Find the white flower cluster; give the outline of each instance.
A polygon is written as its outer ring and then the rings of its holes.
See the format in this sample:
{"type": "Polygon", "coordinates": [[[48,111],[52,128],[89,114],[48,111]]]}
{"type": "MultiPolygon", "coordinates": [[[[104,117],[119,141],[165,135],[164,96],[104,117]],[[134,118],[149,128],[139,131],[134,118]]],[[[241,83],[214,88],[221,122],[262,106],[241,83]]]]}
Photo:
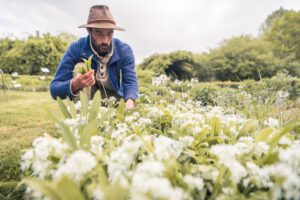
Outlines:
{"type": "MultiPolygon", "coordinates": [[[[23,171],[31,171],[32,175],[43,180],[58,180],[65,175],[70,178],[93,199],[104,199],[108,192],[107,187],[117,184],[128,192],[129,199],[208,199],[215,192],[215,197],[223,198],[238,197],[245,194],[238,188],[243,188],[247,191],[251,191],[251,196],[261,193],[280,199],[297,199],[300,195],[300,143],[296,136],[285,132],[276,144],[272,144],[270,138],[275,137],[281,127],[277,119],[269,118],[264,122],[264,126],[272,127],[262,132],[270,131],[264,141],[258,140],[257,136],[261,130],[253,130],[245,127],[249,121],[245,116],[221,107],[204,107],[198,102],[177,100],[174,104],[166,104],[164,100],[158,105],[145,104],[132,112],[125,112],[124,118],[115,116],[115,109],[101,107],[98,117],[98,132],[88,137],[88,146],[81,146],[82,141],[81,128],[90,123],[87,116],[78,115],[75,119],[63,119],[63,123],[68,126],[75,137],[78,148],[74,149],[67,145],[66,141],[49,136],[39,137],[33,143],[33,148],[25,152],[22,157],[21,167],[23,171]],[[103,169],[107,182],[97,177],[99,168],[103,169]],[[216,185],[221,189],[213,190],[216,185]],[[222,173],[227,173],[223,178],[222,173]]],[[[76,104],[76,108],[80,109],[82,104],[76,104]]]]}
{"type": "Polygon", "coordinates": [[[157,76],[159,77],[152,77],[152,85],[163,86],[167,84],[167,83],[170,79],[169,77],[163,74],[164,75],[157,76]]]}

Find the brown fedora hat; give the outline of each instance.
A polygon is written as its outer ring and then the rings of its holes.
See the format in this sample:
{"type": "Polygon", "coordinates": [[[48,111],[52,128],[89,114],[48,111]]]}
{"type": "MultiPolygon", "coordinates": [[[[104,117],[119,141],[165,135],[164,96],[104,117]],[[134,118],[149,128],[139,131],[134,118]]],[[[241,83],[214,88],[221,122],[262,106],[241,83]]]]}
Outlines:
{"type": "Polygon", "coordinates": [[[116,22],[114,21],[113,17],[110,12],[109,7],[105,5],[95,5],[90,8],[87,24],[82,25],[77,28],[96,28],[109,29],[113,29],[123,31],[126,29],[116,26],[116,22]]]}

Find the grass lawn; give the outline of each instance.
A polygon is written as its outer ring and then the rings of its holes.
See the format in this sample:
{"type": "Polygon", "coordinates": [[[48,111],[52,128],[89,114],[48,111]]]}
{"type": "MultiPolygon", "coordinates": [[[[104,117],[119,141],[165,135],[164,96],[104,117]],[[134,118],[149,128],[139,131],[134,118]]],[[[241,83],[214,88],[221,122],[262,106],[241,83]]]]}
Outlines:
{"type": "Polygon", "coordinates": [[[57,134],[50,112],[57,112],[59,109],[56,102],[51,97],[49,92],[28,92],[14,91],[8,90],[4,95],[3,91],[0,91],[0,194],[6,196],[7,188],[13,186],[16,182],[20,180],[20,171],[19,169],[20,155],[23,149],[30,147],[33,140],[37,137],[46,133],[53,135],[57,134]]]}

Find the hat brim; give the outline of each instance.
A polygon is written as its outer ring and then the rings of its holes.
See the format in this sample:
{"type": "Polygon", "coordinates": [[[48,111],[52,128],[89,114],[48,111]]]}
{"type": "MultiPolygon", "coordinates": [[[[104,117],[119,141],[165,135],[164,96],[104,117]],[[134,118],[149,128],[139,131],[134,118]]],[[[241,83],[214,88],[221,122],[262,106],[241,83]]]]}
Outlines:
{"type": "Polygon", "coordinates": [[[123,28],[110,23],[93,23],[89,24],[85,24],[78,27],[79,28],[93,28],[108,29],[112,29],[121,31],[125,31],[125,29],[123,28]]]}

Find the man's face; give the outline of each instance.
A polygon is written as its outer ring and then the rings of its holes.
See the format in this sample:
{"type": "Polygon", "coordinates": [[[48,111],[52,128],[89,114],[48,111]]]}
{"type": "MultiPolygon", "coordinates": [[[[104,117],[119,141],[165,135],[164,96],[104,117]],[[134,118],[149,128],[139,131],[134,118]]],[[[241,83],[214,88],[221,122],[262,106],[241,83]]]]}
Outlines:
{"type": "Polygon", "coordinates": [[[92,41],[93,45],[96,49],[96,50],[99,54],[101,56],[108,54],[110,52],[111,44],[113,36],[114,30],[112,29],[104,29],[92,28],[91,31],[92,41]]]}

